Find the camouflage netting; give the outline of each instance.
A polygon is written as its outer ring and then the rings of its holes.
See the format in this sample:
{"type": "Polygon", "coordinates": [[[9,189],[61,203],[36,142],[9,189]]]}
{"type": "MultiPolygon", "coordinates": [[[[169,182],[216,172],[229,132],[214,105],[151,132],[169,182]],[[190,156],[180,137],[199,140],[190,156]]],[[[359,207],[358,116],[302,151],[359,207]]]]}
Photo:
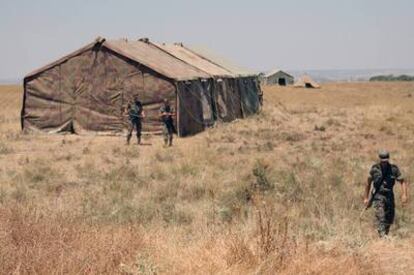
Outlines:
{"type": "Polygon", "coordinates": [[[234,78],[228,77],[219,79],[197,67],[188,64],[146,41],[109,41],[99,40],[27,76],[24,81],[24,99],[22,113],[22,128],[26,131],[40,131],[52,133],[68,132],[80,134],[96,133],[103,134],[119,134],[126,130],[128,123],[125,108],[137,95],[143,104],[146,115],[143,125],[143,132],[157,133],[161,131],[161,123],[158,112],[163,99],[168,98],[177,111],[176,124],[180,137],[195,134],[214,124],[215,120],[229,121],[255,113],[259,110],[259,98],[260,90],[255,77],[234,78]]]}

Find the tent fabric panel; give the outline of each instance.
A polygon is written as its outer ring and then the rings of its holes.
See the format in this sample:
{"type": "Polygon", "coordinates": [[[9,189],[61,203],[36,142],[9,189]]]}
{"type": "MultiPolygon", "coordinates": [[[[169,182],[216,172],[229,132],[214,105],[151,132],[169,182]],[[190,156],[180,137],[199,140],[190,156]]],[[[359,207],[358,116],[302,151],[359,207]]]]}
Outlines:
{"type": "Polygon", "coordinates": [[[95,132],[119,133],[126,132],[129,122],[125,112],[128,102],[132,102],[134,96],[138,96],[143,103],[147,117],[143,122],[143,131],[160,132],[162,128],[162,124],[159,118],[159,107],[163,98],[169,98],[175,105],[175,86],[172,81],[147,68],[115,54],[102,48],[88,51],[67,60],[63,63],[40,74],[25,83],[25,101],[23,113],[23,127],[27,129],[60,129],[83,134],[90,132],[95,132]],[[69,122],[73,127],[63,127],[69,122]]]}
{"type": "Polygon", "coordinates": [[[42,130],[46,132],[58,132],[63,130],[61,129],[66,129],[66,125],[72,121],[72,105],[50,100],[46,98],[32,96],[28,96],[26,102],[26,106],[24,120],[24,129],[28,130],[32,130],[37,129],[42,130]]]}
{"type": "Polygon", "coordinates": [[[96,67],[92,71],[92,89],[82,94],[78,99],[78,104],[83,108],[78,112],[76,112],[76,122],[74,127],[78,132],[82,131],[117,132],[126,132],[129,122],[126,110],[128,103],[132,104],[135,97],[138,97],[143,104],[146,117],[143,121],[143,132],[160,132],[162,128],[162,124],[159,118],[158,110],[153,109],[154,104],[160,104],[163,98],[170,98],[175,104],[175,87],[171,81],[167,80],[156,73],[139,64],[132,63],[123,57],[114,54],[104,48],[97,53],[97,57],[94,63],[96,67]]]}
{"type": "Polygon", "coordinates": [[[260,108],[260,104],[258,86],[254,78],[243,78],[237,80],[241,98],[242,107],[243,115],[246,117],[254,114],[258,112],[260,108]]]}
{"type": "Polygon", "coordinates": [[[228,99],[228,103],[231,109],[235,119],[244,117],[243,116],[241,104],[241,97],[238,85],[237,84],[236,79],[229,79],[230,88],[229,91],[228,99]]]}
{"type": "Polygon", "coordinates": [[[119,71],[118,79],[119,77],[121,84],[119,87],[121,97],[123,128],[125,132],[128,127],[129,123],[128,117],[126,113],[127,105],[132,104],[135,98],[137,98],[141,101],[146,116],[143,121],[142,130],[144,132],[160,133],[162,130],[162,123],[159,116],[159,110],[164,99],[166,98],[170,100],[171,104],[176,104],[176,88],[174,82],[144,66],[140,64],[132,63],[124,57],[104,48],[101,50],[108,53],[108,58],[113,59],[112,62],[115,68],[124,68],[119,71]]]}
{"type": "Polygon", "coordinates": [[[234,79],[221,79],[215,82],[215,100],[216,100],[218,120],[225,122],[229,122],[242,117],[241,105],[240,98],[239,90],[236,84],[234,79]]]}
{"type": "Polygon", "coordinates": [[[216,119],[215,108],[216,108],[214,100],[213,88],[214,88],[213,82],[212,80],[210,81],[204,81],[200,83],[201,87],[198,89],[202,92],[200,92],[200,98],[202,106],[203,116],[203,122],[205,127],[210,127],[214,125],[216,119]]]}
{"type": "MultiPolygon", "coordinates": [[[[168,99],[174,107],[176,103],[176,88],[173,82],[151,71],[145,67],[141,66],[138,68],[141,70],[139,74],[128,75],[124,81],[124,88],[122,94],[122,109],[126,110],[128,103],[132,104],[135,98],[137,98],[141,101],[146,116],[143,121],[142,130],[144,132],[160,133],[163,126],[158,113],[164,99],[168,99]]],[[[127,129],[129,122],[128,117],[125,115],[124,123],[125,127],[123,128],[127,129]]]]}
{"type": "Polygon", "coordinates": [[[91,49],[95,46],[106,40],[104,38],[98,37],[94,42],[90,43],[79,49],[55,61],[35,70],[31,72],[25,76],[25,79],[29,79],[43,72],[61,64],[65,62],[69,59],[77,55],[79,55],[91,49]]]}
{"type": "Polygon", "coordinates": [[[170,81],[154,75],[148,72],[144,72],[144,91],[141,98],[140,94],[139,97],[143,105],[146,116],[143,122],[143,132],[161,132],[163,127],[160,117],[159,109],[160,109],[164,99],[168,99],[171,105],[176,109],[176,88],[174,83],[170,81]]]}
{"type": "Polygon", "coordinates": [[[216,104],[216,106],[217,120],[222,121],[229,121],[231,120],[227,118],[231,115],[227,114],[229,113],[225,99],[225,98],[227,87],[226,83],[222,80],[220,80],[215,82],[214,91],[214,96],[216,104]]]}
{"type": "Polygon", "coordinates": [[[68,121],[58,125],[55,125],[47,124],[47,127],[41,128],[39,128],[39,124],[34,124],[33,121],[24,121],[24,130],[25,132],[36,133],[45,133],[50,134],[65,133],[70,132],[73,126],[71,120],[68,120],[68,121]]]}
{"type": "MultiPolygon", "coordinates": [[[[163,102],[152,102],[150,103],[146,103],[143,105],[144,111],[146,115],[145,120],[144,118],[142,127],[143,125],[142,131],[145,133],[161,134],[163,129],[163,124],[160,117],[160,109],[163,104],[163,102]]],[[[174,108],[175,111],[176,109],[176,104],[177,104],[175,92],[163,97],[168,99],[170,103],[174,108]]],[[[175,117],[174,122],[174,124],[177,125],[177,122],[175,117]]],[[[128,125],[130,121],[125,121],[126,125],[128,125]]]]}
{"type": "Polygon", "coordinates": [[[128,74],[129,69],[122,61],[111,54],[103,50],[96,50],[91,53],[89,70],[85,71],[84,66],[79,62],[73,60],[73,66],[67,66],[67,70],[73,71],[77,71],[76,77],[83,76],[80,82],[76,78],[64,77],[69,82],[80,83],[72,90],[76,99],[75,106],[76,111],[74,117],[74,128],[76,133],[80,133],[89,131],[98,132],[122,132],[123,128],[122,119],[122,105],[121,94],[123,86],[123,75],[128,74]]]}
{"type": "Polygon", "coordinates": [[[41,129],[47,132],[55,132],[66,128],[65,126],[70,120],[70,115],[72,111],[72,97],[62,88],[60,76],[60,66],[55,66],[41,73],[39,77],[33,79],[25,83],[25,97],[24,108],[22,113],[23,121],[23,128],[27,130],[41,129]]]}
{"type": "Polygon", "coordinates": [[[72,98],[70,94],[68,94],[66,90],[62,88],[61,77],[60,79],[61,70],[60,66],[57,66],[43,72],[41,76],[26,83],[26,91],[29,96],[33,96],[59,102],[70,103],[72,102],[72,98]]]}
{"type": "Polygon", "coordinates": [[[201,98],[202,89],[199,88],[201,87],[197,81],[190,82],[180,82],[177,84],[178,88],[177,95],[178,93],[178,105],[179,117],[178,130],[180,136],[186,136],[193,135],[200,132],[204,130],[204,123],[201,98]]]}

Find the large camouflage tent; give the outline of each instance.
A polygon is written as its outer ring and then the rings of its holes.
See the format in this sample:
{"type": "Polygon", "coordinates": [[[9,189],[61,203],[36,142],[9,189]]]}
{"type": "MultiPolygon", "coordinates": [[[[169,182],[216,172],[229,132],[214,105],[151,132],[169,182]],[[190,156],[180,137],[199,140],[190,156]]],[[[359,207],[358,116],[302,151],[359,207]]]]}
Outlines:
{"type": "Polygon", "coordinates": [[[175,122],[180,136],[192,135],[201,131],[218,120],[226,121],[245,116],[258,111],[258,107],[247,109],[243,107],[241,92],[226,92],[223,97],[216,97],[217,89],[215,75],[183,61],[145,39],[134,41],[124,39],[118,40],[107,40],[100,38],[70,54],[27,75],[24,79],[24,91],[23,106],[21,115],[22,129],[26,131],[39,131],[52,133],[65,132],[84,134],[92,133],[113,134],[125,132],[127,122],[125,107],[136,95],[142,101],[146,115],[143,125],[143,132],[157,133],[161,131],[161,123],[158,112],[163,99],[168,98],[177,111],[175,122]],[[236,113],[228,118],[225,112],[236,113]],[[224,102],[219,101],[224,97],[228,100],[224,102]]]}

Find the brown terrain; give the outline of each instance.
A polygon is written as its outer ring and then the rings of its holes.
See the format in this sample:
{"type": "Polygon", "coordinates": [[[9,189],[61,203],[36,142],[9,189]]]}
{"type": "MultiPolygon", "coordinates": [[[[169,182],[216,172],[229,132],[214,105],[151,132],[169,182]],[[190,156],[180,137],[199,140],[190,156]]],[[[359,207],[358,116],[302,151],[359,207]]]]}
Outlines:
{"type": "Polygon", "coordinates": [[[316,90],[264,87],[264,107],[261,113],[247,119],[219,125],[194,137],[177,139],[174,148],[163,148],[160,136],[144,137],[144,146],[125,145],[125,137],[21,134],[20,128],[21,88],[16,86],[0,86],[0,274],[103,274],[299,274],[414,274],[414,204],[412,200],[402,209],[400,201],[400,187],[396,186],[397,217],[389,239],[379,240],[373,227],[373,214],[371,209],[359,217],[362,210],[362,192],[370,166],[376,161],[377,151],[382,148],[390,149],[393,162],[398,164],[408,180],[414,179],[414,83],[343,83],[327,84],[316,90]]]}

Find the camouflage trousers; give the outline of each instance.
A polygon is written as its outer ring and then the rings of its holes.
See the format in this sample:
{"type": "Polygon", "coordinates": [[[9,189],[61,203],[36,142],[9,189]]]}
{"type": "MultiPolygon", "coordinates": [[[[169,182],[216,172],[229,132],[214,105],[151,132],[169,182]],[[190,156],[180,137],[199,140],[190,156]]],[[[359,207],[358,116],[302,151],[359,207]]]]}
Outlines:
{"type": "Polygon", "coordinates": [[[128,145],[132,136],[133,130],[136,129],[136,133],[138,145],[139,144],[141,143],[141,138],[142,124],[141,120],[131,120],[128,128],[127,141],[128,145]]]}
{"type": "Polygon", "coordinates": [[[175,127],[174,127],[173,123],[168,122],[164,122],[163,131],[164,142],[166,146],[172,146],[173,136],[174,133],[176,133],[175,127]]]}
{"type": "Polygon", "coordinates": [[[379,234],[382,237],[388,235],[390,228],[394,221],[395,214],[395,210],[394,195],[391,191],[386,193],[381,193],[376,195],[373,202],[373,205],[375,209],[376,226],[379,234]]]}

